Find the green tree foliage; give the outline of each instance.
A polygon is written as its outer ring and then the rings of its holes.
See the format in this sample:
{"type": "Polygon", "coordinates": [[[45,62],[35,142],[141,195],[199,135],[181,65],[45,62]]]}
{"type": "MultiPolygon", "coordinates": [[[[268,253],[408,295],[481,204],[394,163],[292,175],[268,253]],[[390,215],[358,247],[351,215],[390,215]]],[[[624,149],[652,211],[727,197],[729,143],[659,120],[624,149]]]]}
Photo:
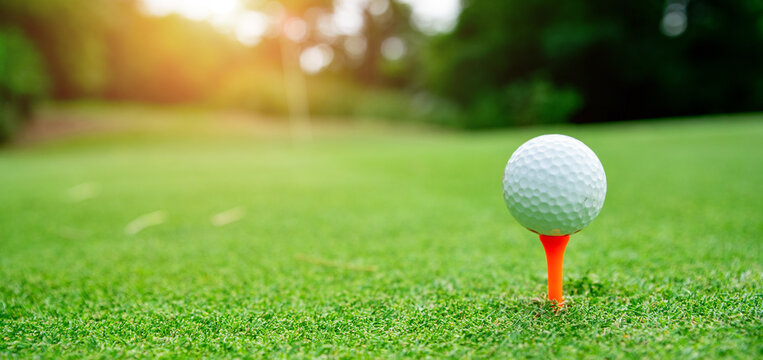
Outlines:
{"type": "Polygon", "coordinates": [[[475,0],[467,2],[454,33],[434,39],[426,57],[425,78],[430,89],[461,104],[470,111],[469,121],[481,126],[564,120],[571,117],[580,122],[763,109],[763,10],[763,2],[754,0],[740,1],[705,0],[675,1],[676,5],[685,7],[686,29],[670,36],[659,28],[672,1],[611,1],[601,0],[562,2],[547,0],[475,0]]]}
{"type": "Polygon", "coordinates": [[[16,28],[0,29],[0,142],[7,140],[12,136],[20,122],[29,117],[31,110],[32,102],[43,96],[48,91],[49,81],[43,66],[42,60],[34,45],[17,29],[16,28]]]}
{"type": "Polygon", "coordinates": [[[218,82],[222,72],[231,66],[231,62],[240,58],[241,46],[232,39],[216,31],[207,23],[195,22],[176,15],[159,18],[146,16],[140,12],[137,0],[110,1],[68,0],[9,0],[0,5],[0,20],[20,26],[41,49],[48,69],[53,79],[53,95],[60,99],[84,97],[97,97],[118,100],[160,102],[197,101],[205,99],[218,82]]]}
{"type": "Polygon", "coordinates": [[[319,30],[319,22],[334,11],[332,0],[288,0],[275,7],[265,3],[244,1],[246,7],[274,14],[273,20],[300,16],[308,26],[307,37],[286,53],[276,28],[255,47],[247,47],[208,23],[190,20],[178,15],[151,17],[140,11],[140,0],[5,0],[0,3],[0,24],[29,39],[29,48],[40,53],[38,65],[30,65],[42,78],[50,76],[50,92],[56,99],[89,98],[160,103],[187,102],[243,107],[262,112],[281,114],[288,112],[284,82],[284,53],[299,57],[299,51],[317,45],[332,47],[332,63],[322,74],[305,76],[312,113],[327,115],[415,118],[476,128],[521,124],[550,123],[571,120],[582,122],[763,109],[763,3],[759,0],[651,0],[624,2],[600,0],[559,2],[548,0],[467,0],[454,32],[428,38],[410,24],[411,8],[397,1],[364,3],[364,26],[359,33],[326,35],[319,30]],[[392,38],[405,44],[404,56],[385,59],[380,47],[392,38]],[[360,55],[348,50],[348,39],[366,49],[360,55]],[[409,90],[425,90],[411,97],[409,90]]]}
{"type": "MultiPolygon", "coordinates": [[[[384,58],[381,50],[384,42],[392,37],[401,37],[407,46],[407,52],[415,48],[413,45],[421,41],[421,34],[414,30],[411,24],[411,10],[407,5],[391,1],[387,10],[380,14],[373,14],[367,6],[363,11],[364,25],[361,33],[366,43],[366,50],[362,58],[354,68],[354,74],[363,84],[372,85],[403,86],[408,85],[405,79],[409,78],[413,72],[413,59],[416,53],[410,53],[404,58],[394,61],[390,61],[384,58]]],[[[337,50],[342,53],[342,48],[337,50]]]]}
{"type": "Polygon", "coordinates": [[[500,125],[510,124],[523,125],[542,123],[556,123],[566,121],[573,112],[579,109],[582,102],[581,97],[575,90],[557,88],[548,80],[541,78],[534,78],[528,81],[518,81],[512,82],[497,91],[488,91],[474,101],[469,108],[469,117],[464,119],[462,126],[470,128],[478,128],[495,126],[497,119],[505,122],[500,125]]]}
{"type": "Polygon", "coordinates": [[[107,81],[107,72],[106,55],[108,51],[104,28],[119,14],[111,9],[119,2],[80,0],[4,0],[0,6],[0,22],[12,24],[22,29],[36,45],[44,57],[46,68],[53,80],[53,95],[60,98],[70,98],[80,96],[92,96],[100,93],[107,81]]]}

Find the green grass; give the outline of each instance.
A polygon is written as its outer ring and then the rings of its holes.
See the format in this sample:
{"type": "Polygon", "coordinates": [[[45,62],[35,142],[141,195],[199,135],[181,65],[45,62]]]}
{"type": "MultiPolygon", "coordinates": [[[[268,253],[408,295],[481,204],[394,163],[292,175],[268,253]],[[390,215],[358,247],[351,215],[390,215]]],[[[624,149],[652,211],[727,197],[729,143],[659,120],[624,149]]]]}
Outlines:
{"type": "Polygon", "coordinates": [[[165,127],[131,127],[118,131],[3,149],[0,159],[0,357],[179,357],[369,358],[406,357],[461,357],[754,358],[763,356],[763,116],[757,115],[575,127],[534,128],[465,134],[359,125],[348,128],[321,124],[312,143],[294,143],[274,125],[215,124],[216,114],[194,115],[187,129],[182,126],[184,116],[160,109],[50,109],[118,124],[132,116],[143,119],[168,117],[165,127]],[[515,148],[534,135],[557,131],[579,138],[597,152],[608,174],[608,192],[603,211],[590,227],[572,237],[565,258],[566,309],[556,313],[544,299],[546,275],[543,250],[536,236],[515,223],[503,204],[500,181],[506,160],[515,148]],[[163,210],[167,221],[129,236],[124,227],[138,216],[163,210]],[[219,228],[209,221],[213,215],[239,206],[245,209],[244,218],[219,228]]]}

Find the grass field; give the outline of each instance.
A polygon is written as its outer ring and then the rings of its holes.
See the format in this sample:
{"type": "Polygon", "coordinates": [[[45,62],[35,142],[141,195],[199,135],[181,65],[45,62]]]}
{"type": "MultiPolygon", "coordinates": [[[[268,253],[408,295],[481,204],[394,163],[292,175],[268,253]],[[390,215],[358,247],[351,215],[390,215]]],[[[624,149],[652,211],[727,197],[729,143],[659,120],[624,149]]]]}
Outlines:
{"type": "Polygon", "coordinates": [[[456,357],[761,358],[763,349],[763,115],[750,115],[589,126],[568,126],[470,133],[365,125],[318,125],[313,143],[293,143],[281,126],[265,122],[253,124],[213,114],[127,107],[53,107],[44,116],[86,119],[104,130],[40,142],[26,142],[0,151],[0,357],[248,357],[303,358],[456,357]],[[500,181],[505,163],[515,148],[532,136],[559,131],[585,141],[600,157],[608,176],[608,197],[597,221],[570,240],[565,259],[565,293],[568,307],[556,313],[545,300],[545,256],[537,237],[514,222],[503,204],[500,181]]]}

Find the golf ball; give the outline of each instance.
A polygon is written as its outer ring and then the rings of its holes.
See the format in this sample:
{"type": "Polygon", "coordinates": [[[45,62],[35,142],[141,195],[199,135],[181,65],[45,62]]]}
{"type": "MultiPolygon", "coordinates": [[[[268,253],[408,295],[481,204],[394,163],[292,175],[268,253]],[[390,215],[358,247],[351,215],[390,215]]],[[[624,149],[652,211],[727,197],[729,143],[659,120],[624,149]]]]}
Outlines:
{"type": "Polygon", "coordinates": [[[555,134],[538,136],[522,144],[511,156],[505,168],[503,180],[503,193],[505,202],[510,212],[521,225],[537,233],[545,235],[565,235],[574,233],[582,229],[593,221],[599,213],[604,203],[606,192],[606,176],[602,165],[595,153],[582,142],[569,136],[555,134]]]}

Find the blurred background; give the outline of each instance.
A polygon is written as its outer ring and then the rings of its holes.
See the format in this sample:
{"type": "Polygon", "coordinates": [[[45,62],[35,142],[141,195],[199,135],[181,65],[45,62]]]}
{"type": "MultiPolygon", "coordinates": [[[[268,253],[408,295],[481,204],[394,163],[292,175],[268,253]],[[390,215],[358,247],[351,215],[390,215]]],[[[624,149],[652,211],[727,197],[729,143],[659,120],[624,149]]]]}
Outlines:
{"type": "Polygon", "coordinates": [[[429,124],[468,129],[566,122],[582,123],[763,110],[763,0],[650,0],[625,2],[598,0],[561,2],[548,0],[281,0],[3,0],[0,4],[0,138],[9,140],[22,129],[40,103],[78,101],[180,104],[212,109],[233,109],[301,123],[312,117],[376,119],[429,124]]]}

